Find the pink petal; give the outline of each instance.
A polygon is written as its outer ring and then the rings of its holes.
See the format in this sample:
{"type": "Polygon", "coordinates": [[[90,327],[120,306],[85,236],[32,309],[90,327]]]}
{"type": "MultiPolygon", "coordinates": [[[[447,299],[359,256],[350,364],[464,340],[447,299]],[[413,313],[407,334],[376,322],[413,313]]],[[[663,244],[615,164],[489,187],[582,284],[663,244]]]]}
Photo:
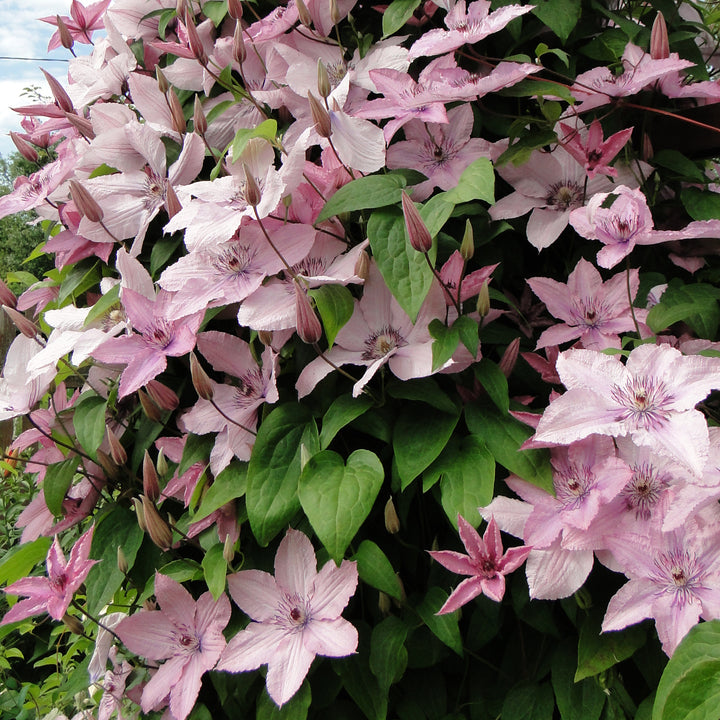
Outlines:
{"type": "Polygon", "coordinates": [[[246,628],[235,635],[229,642],[222,654],[215,669],[223,671],[236,672],[255,670],[261,665],[269,663],[271,659],[279,650],[287,635],[287,630],[282,626],[251,622],[246,628]]]}
{"type": "Polygon", "coordinates": [[[468,556],[457,552],[444,550],[446,551],[428,551],[431,557],[447,569],[454,573],[472,576],[477,575],[477,568],[468,556]]]}
{"type": "Polygon", "coordinates": [[[306,676],[315,655],[304,646],[302,633],[296,633],[286,637],[285,641],[276,649],[268,664],[267,685],[268,693],[278,706],[282,706],[297,692],[306,676]]]}
{"type": "Polygon", "coordinates": [[[160,660],[174,656],[178,649],[177,628],[164,611],[140,611],[122,621],[118,626],[116,632],[126,646],[134,653],[155,660],[160,660]]]}
{"type": "Polygon", "coordinates": [[[558,542],[550,549],[544,550],[533,550],[527,559],[526,572],[531,599],[558,599],[570,596],[583,585],[592,568],[593,562],[593,551],[568,551],[561,548],[558,542]]]}
{"type": "Polygon", "coordinates": [[[483,590],[482,578],[478,577],[472,577],[466,579],[459,584],[451,594],[448,599],[436,614],[440,615],[453,612],[476,597],[482,594],[483,590]]]}
{"type": "Polygon", "coordinates": [[[314,655],[334,657],[342,657],[352,654],[356,651],[358,643],[358,633],[354,626],[342,618],[337,618],[333,620],[319,620],[311,619],[303,630],[303,642],[307,650],[314,655]]]}
{"type": "Polygon", "coordinates": [[[256,622],[265,622],[270,621],[274,618],[278,604],[282,600],[282,595],[273,576],[265,572],[257,570],[245,570],[228,576],[227,581],[230,594],[237,605],[256,622]]]}
{"type": "Polygon", "coordinates": [[[305,534],[290,528],[280,544],[275,559],[275,577],[278,585],[291,594],[296,593],[302,597],[307,597],[312,591],[317,574],[315,553],[312,544],[305,534]]]}
{"type": "MultiPolygon", "coordinates": [[[[144,712],[148,712],[152,709],[161,704],[168,695],[181,679],[183,674],[183,668],[187,661],[187,657],[179,655],[172,657],[159,667],[157,671],[144,687],[141,702],[141,706],[144,712]]],[[[183,719],[178,717],[178,720],[185,720],[183,719]]]]}
{"type": "Polygon", "coordinates": [[[338,618],[355,592],[358,580],[357,563],[353,561],[343,560],[339,568],[332,560],[325,564],[314,580],[314,590],[312,602],[312,617],[317,620],[331,620],[338,618]]]}

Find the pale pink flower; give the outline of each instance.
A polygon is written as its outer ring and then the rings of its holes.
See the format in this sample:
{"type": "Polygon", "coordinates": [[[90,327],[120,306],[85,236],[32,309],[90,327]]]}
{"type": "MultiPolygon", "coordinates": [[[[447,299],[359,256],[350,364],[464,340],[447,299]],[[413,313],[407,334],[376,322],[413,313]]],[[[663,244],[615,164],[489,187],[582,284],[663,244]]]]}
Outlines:
{"type": "Polygon", "coordinates": [[[132,665],[125,660],[117,662],[116,657],[118,648],[114,647],[110,649],[109,655],[113,664],[113,668],[106,671],[101,684],[103,694],[99,702],[97,720],[109,720],[116,711],[119,720],[124,719],[122,701],[125,694],[125,687],[130,674],[133,669],[132,665]]]}
{"type": "Polygon", "coordinates": [[[143,688],[141,707],[147,713],[169,697],[170,713],[175,720],[184,720],[192,710],[200,690],[202,674],[213,668],[226,645],[222,631],[230,620],[231,608],[227,596],[223,594],[215,602],[208,590],[196,601],[182,585],[161,573],[155,573],[155,594],[160,610],[138,612],[122,621],[115,631],[130,651],[153,660],[166,660],[143,688]]]}
{"type": "MultiPolygon", "coordinates": [[[[630,294],[634,299],[639,287],[639,271],[635,269],[630,271],[629,279],[621,272],[606,282],[602,281],[600,274],[589,262],[581,258],[565,284],[543,277],[528,278],[527,282],[533,291],[545,304],[550,313],[564,322],[553,326],[542,333],[537,344],[538,349],[579,339],[586,349],[601,350],[610,347],[620,348],[620,333],[633,331],[635,327],[629,306],[627,282],[630,288],[630,294]]],[[[639,308],[634,311],[637,322],[644,322],[648,312],[639,308]]]]}
{"type": "Polygon", "coordinates": [[[470,576],[454,589],[448,599],[437,613],[438,615],[453,612],[474,598],[482,594],[497,602],[502,600],[505,590],[505,576],[519,567],[529,555],[531,548],[526,546],[509,548],[504,554],[499,528],[492,516],[482,538],[468,521],[458,514],[458,526],[460,537],[468,555],[452,551],[429,551],[431,557],[452,572],[470,576]]]}
{"type": "Polygon", "coordinates": [[[583,141],[583,131],[571,127],[561,122],[560,127],[564,133],[563,143],[566,150],[585,168],[588,178],[592,178],[598,173],[614,177],[618,174],[616,169],[608,165],[626,144],[632,135],[633,128],[628,128],[615,133],[604,141],[602,127],[596,117],[592,122],[583,141]]]}
{"type": "MultiPolygon", "coordinates": [[[[77,0],[72,0],[70,11],[70,16],[60,16],[74,41],[84,44],[92,44],[91,36],[93,31],[104,28],[102,16],[110,4],[111,0],[102,0],[85,6],[77,0]]],[[[48,52],[61,46],[59,31],[56,31],[51,37],[48,47],[48,52]]],[[[38,18],[50,24],[58,26],[57,16],[38,18]]]]}
{"type": "Polygon", "coordinates": [[[720,384],[720,359],[700,356],[685,356],[669,346],[645,344],[633,349],[624,366],[618,357],[590,350],[569,350],[560,354],[556,365],[558,374],[568,391],[549,404],[529,444],[568,444],[594,433],[615,436],[630,435],[636,444],[650,447],[687,467],[697,476],[701,475],[708,455],[709,441],[707,424],[703,414],[693,408],[720,384]]]}
{"type": "Polygon", "coordinates": [[[236,604],[252,618],[251,623],[231,639],[218,664],[217,669],[233,672],[253,670],[264,664],[268,665],[267,692],[279,707],[285,704],[299,689],[315,656],[344,657],[355,652],[358,641],[357,630],[340,616],[356,588],[358,578],[356,562],[344,560],[338,568],[331,559],[317,573],[315,554],[310,540],[301,532],[289,529],[279,546],[275,559],[275,577],[260,570],[245,570],[228,577],[229,591],[236,604]]]}
{"type": "Polygon", "coordinates": [[[61,620],[66,613],[75,593],[85,580],[92,566],[99,561],[88,559],[94,527],[92,525],[74,544],[67,562],[56,535],[46,557],[47,577],[28,577],[20,579],[5,588],[4,592],[26,598],[16,603],[4,616],[0,625],[18,621],[41,613],[46,612],[55,620],[61,620]]]}

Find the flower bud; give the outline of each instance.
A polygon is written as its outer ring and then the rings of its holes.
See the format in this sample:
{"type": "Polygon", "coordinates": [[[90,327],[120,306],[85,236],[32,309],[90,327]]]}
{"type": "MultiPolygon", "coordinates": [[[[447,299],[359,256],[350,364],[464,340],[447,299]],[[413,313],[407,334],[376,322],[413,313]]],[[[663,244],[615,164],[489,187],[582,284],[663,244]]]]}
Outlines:
{"type": "Polygon", "coordinates": [[[395,534],[399,532],[400,528],[400,521],[396,511],[392,497],[390,497],[387,502],[384,509],[384,513],[385,527],[388,533],[395,534]]]}
{"type": "Polygon", "coordinates": [[[401,192],[403,214],[410,244],[416,251],[426,253],[432,248],[432,238],[427,227],[415,205],[403,189],[401,192]]]}
{"type": "Polygon", "coordinates": [[[145,521],[144,510],[141,501],[137,498],[133,498],[133,506],[136,513],[136,518],[139,527],[143,532],[147,532],[147,527],[145,521]]]}
{"type": "Polygon", "coordinates": [[[258,333],[258,338],[263,345],[267,347],[272,346],[273,338],[273,331],[261,330],[258,333]]]}
{"type": "Polygon", "coordinates": [[[262,197],[260,189],[255,178],[247,165],[243,162],[243,166],[245,177],[245,197],[248,204],[253,207],[257,207],[260,204],[262,197]]]}
{"type": "Polygon", "coordinates": [[[460,253],[462,257],[466,262],[473,258],[474,252],[474,235],[472,226],[468,218],[466,225],[460,249],[460,253]]]}
{"type": "Polygon", "coordinates": [[[317,66],[318,90],[321,97],[326,98],[331,94],[332,90],[327,70],[321,59],[318,59],[317,66]]]}
{"type": "Polygon", "coordinates": [[[316,131],[320,137],[329,138],[332,134],[331,120],[328,111],[312,93],[308,91],[308,99],[310,107],[311,115],[316,131]]]}
{"type": "Polygon", "coordinates": [[[322,326],[311,304],[307,294],[295,281],[296,313],[296,322],[297,334],[304,343],[310,344],[314,344],[318,342],[322,335],[322,326]]]}
{"type": "Polygon", "coordinates": [[[226,535],[223,547],[223,557],[228,565],[229,567],[234,559],[235,553],[235,542],[230,535],[226,535]]]}
{"type": "Polygon", "coordinates": [[[173,129],[181,135],[183,135],[186,131],[186,122],[181,104],[173,88],[169,88],[167,92],[167,97],[171,114],[173,129]]]}
{"type": "Polygon", "coordinates": [[[669,58],[670,53],[668,33],[666,24],[662,12],[657,12],[651,31],[650,52],[651,58],[656,60],[669,58]]]}
{"type": "Polygon", "coordinates": [[[331,21],[334,26],[338,24],[340,20],[339,8],[338,7],[337,0],[329,0],[330,18],[331,21]]]}
{"type": "Polygon", "coordinates": [[[476,309],[482,319],[488,315],[490,308],[490,302],[488,282],[487,280],[483,282],[478,295],[476,309]]]}
{"type": "Polygon", "coordinates": [[[155,68],[156,77],[159,89],[162,94],[166,94],[170,88],[170,85],[166,77],[159,66],[157,64],[155,68]]]}
{"type": "Polygon", "coordinates": [[[41,68],[53,95],[55,102],[61,110],[72,113],[74,110],[73,104],[69,96],[57,79],[41,68]]]}
{"type": "Polygon", "coordinates": [[[67,613],[66,612],[62,619],[62,621],[67,628],[73,633],[79,635],[84,635],[84,626],[78,618],[67,613]]]}
{"type": "Polygon", "coordinates": [[[17,303],[17,298],[13,292],[9,288],[1,279],[0,282],[0,305],[8,306],[14,309],[17,303]]]}
{"type": "Polygon", "coordinates": [[[200,364],[195,354],[190,352],[190,361],[191,379],[194,387],[199,397],[207,401],[212,401],[214,393],[212,382],[207,374],[200,364]]]}
{"type": "Polygon", "coordinates": [[[390,597],[382,591],[380,591],[378,601],[378,608],[383,616],[389,616],[391,611],[392,606],[390,597]]]}
{"type": "Polygon", "coordinates": [[[177,409],[179,405],[179,399],[177,395],[173,390],[157,380],[150,380],[147,384],[145,388],[151,398],[161,409],[171,411],[177,409]]]}
{"type": "Polygon", "coordinates": [[[127,559],[121,546],[118,546],[117,551],[117,566],[120,571],[124,575],[128,573],[129,569],[129,565],[127,559]]]}
{"type": "Polygon", "coordinates": [[[308,9],[304,1],[302,0],[296,0],[296,5],[298,12],[300,22],[306,27],[307,27],[309,30],[312,24],[312,19],[308,9]]]}
{"type": "Polygon", "coordinates": [[[180,201],[172,185],[168,183],[166,188],[165,209],[169,218],[172,218],[179,213],[182,208],[180,201]]]}
{"type": "Polygon", "coordinates": [[[110,456],[99,448],[96,452],[96,458],[98,463],[107,477],[113,481],[119,477],[118,467],[110,456]]]}
{"type": "Polygon", "coordinates": [[[160,409],[144,390],[140,389],[137,392],[143,411],[148,418],[154,422],[162,422],[162,413],[160,409]]]}
{"type": "Polygon", "coordinates": [[[153,543],[160,548],[164,550],[170,547],[172,543],[172,532],[169,526],[161,517],[155,505],[150,499],[143,495],[142,498],[142,505],[145,523],[148,533],[153,543]]]}
{"type": "Polygon", "coordinates": [[[520,343],[520,338],[515,338],[508,346],[504,352],[499,363],[499,367],[507,379],[509,377],[513,370],[517,361],[520,343]]]}
{"type": "Polygon", "coordinates": [[[127,453],[120,441],[113,431],[108,426],[106,429],[106,433],[110,450],[110,456],[116,465],[124,465],[127,461],[127,453]]]}
{"type": "Polygon", "coordinates": [[[176,0],[176,16],[179,18],[184,18],[187,9],[186,0],[176,0]]]}
{"type": "Polygon", "coordinates": [[[16,133],[12,131],[10,131],[9,135],[16,148],[22,157],[30,162],[36,163],[39,157],[37,151],[25,140],[16,133]]]}
{"type": "Polygon", "coordinates": [[[67,26],[60,15],[56,15],[56,23],[58,30],[61,45],[65,48],[72,51],[74,44],[74,40],[67,26]]]}
{"type": "Polygon", "coordinates": [[[24,315],[13,308],[3,305],[3,309],[9,317],[17,329],[25,336],[33,340],[38,335],[39,331],[38,327],[24,315]]]}
{"type": "Polygon", "coordinates": [[[369,275],[369,262],[370,262],[368,254],[364,250],[359,253],[354,269],[354,274],[363,280],[367,280],[369,275]]]}
{"type": "Polygon", "coordinates": [[[65,116],[69,123],[83,136],[90,141],[95,138],[95,133],[91,121],[75,113],[66,112],[65,116]]]}
{"type": "Polygon", "coordinates": [[[158,455],[156,466],[157,472],[160,477],[164,477],[168,474],[169,468],[168,463],[163,450],[161,449],[158,455]]]}
{"type": "Polygon", "coordinates": [[[85,217],[91,222],[102,222],[104,215],[103,210],[87,189],[78,182],[74,180],[69,181],[71,196],[79,213],[85,217]]]}
{"type": "Polygon", "coordinates": [[[207,66],[208,62],[208,57],[203,46],[196,27],[194,23],[194,18],[187,8],[184,17],[188,40],[189,47],[194,56],[203,67],[207,66]]]}
{"type": "Polygon", "coordinates": [[[160,496],[160,490],[157,472],[150,456],[147,450],[145,450],[143,460],[143,490],[144,494],[151,502],[155,503],[160,496]]]}
{"type": "Polygon", "coordinates": [[[243,35],[243,29],[240,21],[237,21],[235,27],[233,38],[232,50],[233,58],[240,66],[245,62],[247,55],[247,51],[243,35]]]}
{"type": "Polygon", "coordinates": [[[228,13],[232,19],[238,21],[242,19],[243,13],[242,3],[241,0],[228,0],[228,13]]]}
{"type": "Polygon", "coordinates": [[[194,132],[203,137],[207,130],[207,120],[204,113],[201,101],[196,94],[194,102],[193,121],[194,132]]]}

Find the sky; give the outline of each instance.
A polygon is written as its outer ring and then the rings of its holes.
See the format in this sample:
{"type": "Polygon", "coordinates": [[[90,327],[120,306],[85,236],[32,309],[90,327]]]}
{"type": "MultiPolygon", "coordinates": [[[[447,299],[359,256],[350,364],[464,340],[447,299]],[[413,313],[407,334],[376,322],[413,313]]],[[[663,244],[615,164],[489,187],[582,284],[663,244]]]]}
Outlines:
{"type": "MultiPolygon", "coordinates": [[[[41,66],[61,81],[63,85],[67,85],[67,62],[57,62],[72,57],[63,47],[47,53],[47,45],[55,29],[52,25],[36,20],[40,17],[57,15],[68,16],[71,0],[0,0],[0,26],[3,30],[0,34],[0,154],[6,155],[15,149],[8,134],[10,130],[20,131],[20,116],[9,107],[30,104],[37,101],[22,96],[23,89],[29,86],[38,86],[43,94],[50,95],[45,79],[40,70],[41,66]],[[7,60],[8,57],[17,58],[21,57],[38,58],[37,60],[7,60]]],[[[84,55],[91,46],[81,45],[75,48],[76,52],[82,51],[84,55]]]]}

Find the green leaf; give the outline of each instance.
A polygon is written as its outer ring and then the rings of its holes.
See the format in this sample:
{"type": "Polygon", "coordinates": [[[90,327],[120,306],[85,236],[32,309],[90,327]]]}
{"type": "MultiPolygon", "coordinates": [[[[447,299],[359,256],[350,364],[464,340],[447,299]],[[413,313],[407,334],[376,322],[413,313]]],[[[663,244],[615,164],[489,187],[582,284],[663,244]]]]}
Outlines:
{"type": "Polygon", "coordinates": [[[389,687],[401,679],[407,666],[408,654],[405,645],[408,629],[404,622],[395,616],[388,616],[372,629],[371,646],[369,661],[370,669],[377,679],[384,693],[388,692],[389,687]]]}
{"type": "Polygon", "coordinates": [[[694,626],[679,644],[669,661],[659,682],[652,714],[652,720],[716,720],[720,703],[720,620],[711,620],[694,626]]]}
{"type": "Polygon", "coordinates": [[[369,540],[363,540],[352,559],[357,562],[358,574],[362,581],[394,598],[399,601],[402,599],[402,589],[398,578],[390,562],[380,548],[373,542],[369,540]]]}
{"type": "Polygon", "coordinates": [[[533,150],[558,142],[556,133],[550,130],[543,131],[539,130],[523,136],[505,150],[496,161],[496,166],[501,166],[509,162],[517,166],[527,162],[533,150]]]}
{"type": "Polygon", "coordinates": [[[477,352],[479,343],[479,327],[477,322],[467,315],[461,315],[455,321],[452,327],[457,330],[461,341],[471,354],[473,358],[477,356],[477,352]]]}
{"type": "Polygon", "coordinates": [[[241,128],[237,130],[231,145],[233,162],[240,157],[249,140],[259,137],[268,140],[271,144],[275,142],[277,133],[277,122],[273,119],[269,119],[262,122],[254,128],[241,128]]]}
{"type": "Polygon", "coordinates": [[[688,179],[704,183],[707,178],[697,164],[678,151],[666,149],[655,153],[652,157],[653,164],[672,170],[682,177],[688,179]]]}
{"type": "Polygon", "coordinates": [[[313,528],[333,559],[338,563],[342,560],[346,549],[371,510],[384,479],[383,467],[378,458],[368,450],[360,449],[352,453],[345,464],[340,455],[328,450],[316,454],[308,461],[300,477],[298,492],[301,504],[313,528]]]}
{"type": "Polygon", "coordinates": [[[532,12],[556,34],[564,43],[576,25],[580,17],[581,11],[581,2],[578,0],[537,0],[534,4],[535,6],[532,12]]]}
{"type": "Polygon", "coordinates": [[[87,327],[96,320],[106,314],[113,306],[120,305],[119,295],[120,287],[120,283],[117,283],[107,292],[102,295],[90,309],[86,317],[83,326],[87,327]]]}
{"type": "Polygon", "coordinates": [[[490,204],[495,203],[494,188],[495,173],[491,161],[486,158],[479,158],[472,163],[464,170],[456,187],[444,194],[444,200],[456,204],[478,200],[482,200],[490,204]]]}
{"type": "Polygon", "coordinates": [[[197,511],[192,517],[192,523],[203,519],[231,501],[244,495],[246,491],[247,477],[247,463],[243,463],[233,460],[215,479],[210,487],[203,496],[201,504],[197,511]]]}
{"type": "Polygon", "coordinates": [[[218,0],[208,0],[202,4],[202,11],[205,16],[211,19],[216,28],[218,28],[227,14],[227,2],[218,0]]]}
{"type": "Polygon", "coordinates": [[[430,414],[417,406],[406,405],[400,412],[394,428],[393,437],[393,447],[402,489],[406,488],[410,483],[438,457],[447,443],[459,419],[459,409],[454,413],[434,412],[430,414]]]}
{"type": "Polygon", "coordinates": [[[196,561],[188,559],[177,559],[159,568],[159,572],[181,583],[203,579],[204,575],[202,568],[196,561]]]}
{"type": "Polygon", "coordinates": [[[329,346],[332,346],[337,333],[349,320],[353,313],[354,307],[353,297],[348,288],[340,285],[324,285],[312,290],[307,293],[314,299],[321,318],[329,346]]]}
{"type": "Polygon", "coordinates": [[[312,455],[320,448],[317,430],[308,409],[304,406],[293,403],[279,406],[268,415],[260,426],[247,471],[246,505],[251,528],[260,545],[265,546],[285,527],[301,506],[297,491],[301,468],[300,464],[301,444],[305,443],[312,455]]]}
{"type": "Polygon", "coordinates": [[[281,707],[278,707],[266,692],[261,692],[258,699],[256,714],[256,720],[305,720],[312,700],[311,693],[311,689],[309,681],[305,680],[299,689],[292,698],[281,707]]]}
{"type": "Polygon", "coordinates": [[[208,125],[212,125],[218,117],[219,117],[230,108],[236,105],[235,100],[227,100],[216,104],[206,115],[208,125]]]}
{"type": "Polygon", "coordinates": [[[553,654],[552,663],[552,684],[554,691],[557,705],[562,720],[599,720],[605,701],[606,697],[598,683],[591,679],[585,679],[579,682],[574,682],[574,673],[577,666],[577,652],[574,640],[566,640],[559,645],[553,654]]]}
{"type": "Polygon", "coordinates": [[[497,364],[486,358],[482,358],[480,362],[474,365],[473,369],[476,377],[483,387],[492,401],[505,416],[509,411],[509,393],[507,379],[497,364]]]}
{"type": "Polygon", "coordinates": [[[462,641],[458,625],[458,612],[441,615],[434,614],[444,605],[449,595],[437,587],[431,587],[420,605],[416,609],[421,618],[435,636],[448,647],[461,656],[463,655],[462,641]]]}
{"type": "Polygon", "coordinates": [[[118,169],[107,165],[103,163],[93,170],[88,177],[90,179],[107,175],[119,173],[118,169]]]}
{"type": "Polygon", "coordinates": [[[417,378],[407,381],[395,382],[388,385],[387,392],[392,398],[423,402],[443,412],[452,414],[456,413],[457,408],[446,392],[440,388],[433,378],[417,378]]]}
{"type": "Polygon", "coordinates": [[[182,235],[178,233],[172,235],[164,236],[153,243],[150,260],[150,272],[153,276],[159,269],[164,267],[170,258],[182,242],[182,235]]]}
{"type": "Polygon", "coordinates": [[[506,696],[503,704],[501,717],[516,720],[552,720],[555,706],[552,689],[549,683],[536,684],[532,683],[522,683],[512,688],[506,696]]]}
{"type": "Polygon", "coordinates": [[[383,13],[382,21],[383,39],[391,35],[404,26],[407,21],[413,14],[415,10],[420,4],[422,0],[393,0],[383,13]]]}
{"type": "Polygon", "coordinates": [[[131,569],[134,565],[138,551],[142,543],[144,534],[138,525],[136,515],[128,509],[115,504],[110,512],[100,518],[96,523],[91,546],[90,557],[102,561],[92,567],[85,581],[88,609],[91,614],[96,615],[102,607],[109,603],[125,578],[117,564],[117,551],[120,546],[131,569]]]}
{"type": "Polygon", "coordinates": [[[82,263],[72,267],[62,281],[60,286],[58,298],[58,304],[62,305],[64,301],[71,297],[76,297],[91,288],[97,285],[100,279],[99,269],[97,263],[93,264],[89,269],[86,263],[82,263]]]}
{"type": "MultiPolygon", "coordinates": [[[[549,81],[543,81],[527,78],[508,88],[502,89],[502,95],[513,97],[540,97],[551,96],[560,98],[573,105],[575,101],[567,86],[549,81]]],[[[494,164],[498,166],[498,160],[494,164]]]]}
{"type": "Polygon", "coordinates": [[[387,694],[381,692],[379,684],[369,668],[367,656],[360,653],[341,659],[336,666],[336,670],[341,675],[344,687],[356,705],[369,720],[386,720],[388,699],[387,694]]]}
{"type": "Polygon", "coordinates": [[[177,469],[177,475],[183,475],[193,464],[200,463],[207,464],[209,461],[210,453],[214,445],[215,439],[215,435],[202,435],[188,434],[183,450],[183,454],[179,465],[177,469]]]}
{"type": "Polygon", "coordinates": [[[377,208],[401,202],[401,190],[408,183],[402,174],[386,174],[384,175],[372,175],[356,179],[338,189],[327,202],[317,218],[316,223],[322,222],[336,215],[357,210],[377,208]]]}
{"type": "Polygon", "coordinates": [[[458,331],[454,328],[449,328],[438,319],[433,319],[428,326],[428,330],[430,334],[434,339],[432,346],[432,371],[434,372],[444,365],[452,356],[457,349],[460,340],[458,331]]]}
{"type": "Polygon", "coordinates": [[[513,473],[525,480],[554,494],[554,488],[552,480],[552,470],[549,459],[549,451],[542,449],[518,450],[533,432],[510,415],[502,416],[493,408],[476,403],[465,406],[466,423],[471,432],[481,437],[497,462],[513,473]]]}
{"type": "Polygon", "coordinates": [[[477,528],[481,519],[476,508],[489,504],[493,497],[495,470],[494,458],[480,437],[471,435],[460,439],[452,438],[434,465],[438,465],[442,475],[440,485],[442,506],[448,518],[457,529],[457,515],[461,515],[471,524],[477,528]]]}
{"type": "Polygon", "coordinates": [[[596,675],[612,667],[616,664],[632,656],[646,642],[647,628],[643,625],[634,625],[619,631],[601,633],[601,614],[598,610],[588,615],[580,629],[578,648],[578,664],[574,679],[576,683],[585,678],[596,675]]]}
{"type": "Polygon", "coordinates": [[[692,219],[697,221],[708,220],[712,220],[720,218],[720,196],[717,192],[704,191],[697,188],[688,187],[682,190],[680,196],[683,205],[692,219]]]}
{"type": "Polygon", "coordinates": [[[38,563],[46,558],[51,542],[49,537],[40,537],[35,540],[15,547],[6,554],[0,562],[0,584],[4,587],[19,579],[27,576],[38,563]]]}
{"type": "Polygon", "coordinates": [[[205,581],[210,592],[215,602],[224,593],[226,581],[227,567],[227,563],[223,555],[223,545],[218,543],[210,547],[205,554],[202,561],[202,565],[205,581]]]}
{"type": "Polygon", "coordinates": [[[158,36],[163,40],[165,40],[165,35],[168,25],[177,15],[175,8],[170,8],[163,11],[159,18],[158,29],[158,36]]]}
{"type": "Polygon", "coordinates": [[[355,398],[350,395],[342,395],[335,399],[326,412],[323,418],[319,439],[321,449],[326,449],[340,430],[354,420],[362,415],[373,405],[373,401],[365,395],[355,398]]]}
{"type": "Polygon", "coordinates": [[[51,513],[56,517],[62,516],[62,504],[67,491],[71,484],[78,466],[79,460],[78,456],[74,456],[59,462],[48,465],[43,483],[43,491],[46,504],[51,513]]]}
{"type": "Polygon", "coordinates": [[[73,418],[73,424],[78,442],[89,455],[93,456],[103,440],[106,428],[105,417],[107,405],[106,399],[91,391],[82,395],[76,403],[73,418]]]}
{"type": "Polygon", "coordinates": [[[676,322],[685,321],[700,337],[714,337],[717,332],[720,321],[720,310],[716,299],[720,296],[720,289],[707,284],[699,283],[686,285],[676,279],[672,281],[662,296],[660,302],[653,306],[648,314],[647,323],[654,332],[666,329],[676,322]]]}

